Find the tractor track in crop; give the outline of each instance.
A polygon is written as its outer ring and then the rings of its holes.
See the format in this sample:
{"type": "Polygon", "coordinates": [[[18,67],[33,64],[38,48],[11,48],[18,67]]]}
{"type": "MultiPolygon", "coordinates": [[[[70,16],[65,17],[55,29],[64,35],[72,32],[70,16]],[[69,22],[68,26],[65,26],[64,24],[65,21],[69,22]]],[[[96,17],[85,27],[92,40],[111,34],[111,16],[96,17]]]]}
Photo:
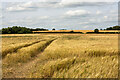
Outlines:
{"type": "MultiPolygon", "coordinates": [[[[25,44],[27,45],[17,47],[16,49],[11,52],[9,52],[9,54],[16,53],[17,53],[18,50],[22,48],[28,47],[32,45],[36,44],[42,41],[46,41],[44,40],[39,40],[41,41],[36,41],[29,44],[25,44]]],[[[6,55],[2,55],[2,59],[4,59],[7,54],[6,55]]]]}
{"type": "Polygon", "coordinates": [[[14,70],[13,71],[11,74],[3,74],[3,78],[26,78],[26,74],[29,73],[30,69],[39,61],[39,57],[41,56],[41,53],[43,53],[45,49],[49,46],[50,46],[51,43],[57,39],[58,38],[51,40],[43,49],[40,53],[39,51],[39,54],[32,58],[30,61],[19,66],[19,68],[17,68],[14,70]]]}

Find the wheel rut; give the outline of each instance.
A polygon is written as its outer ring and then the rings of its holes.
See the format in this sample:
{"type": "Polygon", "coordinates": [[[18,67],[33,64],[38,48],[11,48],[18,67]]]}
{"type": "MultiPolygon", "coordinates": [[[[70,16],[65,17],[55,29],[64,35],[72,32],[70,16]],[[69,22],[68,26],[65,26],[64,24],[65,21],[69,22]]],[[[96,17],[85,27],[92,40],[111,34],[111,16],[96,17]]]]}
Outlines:
{"type": "Polygon", "coordinates": [[[28,62],[21,65],[16,71],[16,68],[14,72],[13,70],[13,73],[8,75],[4,75],[4,78],[26,78],[26,73],[29,73],[29,71],[39,60],[40,55],[41,57],[41,53],[43,53],[45,49],[49,46],[50,46],[51,43],[57,39],[54,39],[50,41],[44,48],[40,53],[39,51],[39,54],[34,57],[28,62]]]}
{"type": "MultiPolygon", "coordinates": [[[[43,41],[45,40],[42,40],[38,41],[28,44],[21,46],[20,46],[16,48],[11,52],[8,53],[10,54],[15,53],[20,49],[25,47],[29,47],[30,46],[38,43],[42,41],[43,41]]],[[[2,59],[4,59],[7,54],[3,55],[2,54],[2,59]]]]}

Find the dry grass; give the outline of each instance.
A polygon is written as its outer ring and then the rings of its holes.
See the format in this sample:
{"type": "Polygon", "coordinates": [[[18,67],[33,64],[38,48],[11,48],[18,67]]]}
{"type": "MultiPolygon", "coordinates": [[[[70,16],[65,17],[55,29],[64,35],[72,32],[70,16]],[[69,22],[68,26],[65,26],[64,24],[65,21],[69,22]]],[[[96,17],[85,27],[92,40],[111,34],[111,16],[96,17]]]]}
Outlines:
{"type": "Polygon", "coordinates": [[[29,60],[33,57],[35,56],[43,50],[46,46],[48,44],[52,41],[50,40],[45,40],[47,41],[42,41],[38,43],[31,46],[19,49],[16,53],[8,54],[7,55],[5,59],[3,60],[7,63],[4,64],[8,64],[8,63],[13,65],[14,64],[23,63],[29,60]]]}
{"type": "Polygon", "coordinates": [[[27,43],[28,42],[17,44],[11,45],[8,47],[3,48],[2,51],[2,58],[3,58],[8,54],[15,52],[19,49],[23,47],[26,47],[39,42],[40,41],[35,41],[37,42],[33,42],[27,43]]]}
{"type": "Polygon", "coordinates": [[[15,38],[13,37],[12,36],[10,40],[10,38],[6,39],[6,38],[4,39],[3,37],[3,40],[7,39],[5,40],[10,41],[6,44],[4,42],[2,43],[6,45],[9,44],[10,46],[13,44],[11,44],[13,41],[14,39],[15,44],[18,44],[18,46],[14,45],[14,47],[11,47],[9,49],[9,46],[7,50],[6,48],[8,47],[5,47],[3,51],[5,50],[6,51],[6,55],[4,59],[3,60],[3,74],[10,74],[8,73],[12,71],[10,70],[14,68],[15,70],[15,66],[17,68],[16,66],[20,66],[21,64],[29,62],[33,58],[42,52],[55,38],[53,37],[48,37],[42,36],[41,38],[41,36],[37,37],[29,37],[28,39],[28,36],[26,41],[26,37],[18,37],[20,38],[16,37],[15,38]],[[37,42],[32,42],[35,41],[37,42]],[[18,43],[21,42],[23,43],[18,43]],[[16,43],[15,41],[16,39],[16,43]],[[19,40],[20,39],[22,40],[19,40]]]}
{"type": "MultiPolygon", "coordinates": [[[[36,63],[33,65],[31,65],[30,69],[26,69],[26,72],[24,73],[26,78],[117,78],[118,72],[118,35],[99,35],[95,34],[93,35],[60,35],[58,39],[51,43],[42,53],[38,58],[37,63],[36,63]]],[[[10,54],[4,59],[3,63],[4,65],[3,72],[5,73],[9,72],[5,70],[16,68],[19,66],[15,66],[13,65],[17,63],[17,64],[21,63],[21,64],[30,60],[32,56],[35,56],[41,49],[39,48],[47,43],[45,42],[49,42],[49,40],[47,41],[43,41],[39,43],[32,45],[31,46],[19,49],[17,53],[11,54],[10,54]],[[10,64],[14,66],[14,67],[11,67],[10,64]]],[[[15,69],[10,72],[12,72],[18,69],[15,69]]],[[[58,37],[58,35],[55,36],[58,37]]]]}
{"type": "Polygon", "coordinates": [[[23,36],[19,36],[19,34],[15,36],[7,35],[8,36],[4,35],[3,34],[2,41],[2,57],[4,58],[7,54],[15,52],[19,49],[23,47],[26,47],[39,42],[42,40],[46,40],[50,38],[51,38],[53,37],[42,36],[44,35],[36,36],[27,36],[29,35],[23,36]]]}
{"type": "Polygon", "coordinates": [[[50,77],[55,78],[116,78],[118,74],[118,52],[117,39],[118,39],[117,35],[111,36],[104,35],[102,36],[72,36],[68,35],[70,36],[64,36],[59,39],[58,39],[51,44],[41,55],[39,62],[32,68],[31,69],[32,72],[29,73],[28,77],[46,78],[50,77]],[[115,43],[112,43],[113,42],[115,43]]]}

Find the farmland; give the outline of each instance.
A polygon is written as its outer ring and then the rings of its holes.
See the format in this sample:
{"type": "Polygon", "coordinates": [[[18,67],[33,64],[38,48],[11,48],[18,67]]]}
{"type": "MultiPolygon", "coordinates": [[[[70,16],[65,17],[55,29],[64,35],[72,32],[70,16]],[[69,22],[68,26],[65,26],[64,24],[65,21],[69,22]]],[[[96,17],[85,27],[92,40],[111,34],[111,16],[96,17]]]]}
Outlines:
{"type": "MultiPolygon", "coordinates": [[[[94,30],[50,30],[48,31],[33,31],[33,33],[40,33],[45,32],[43,33],[48,32],[72,32],[70,31],[76,32],[80,32],[85,33],[90,32],[94,32],[94,30]]],[[[120,30],[99,30],[99,32],[120,32],[120,30]]]]}
{"type": "Polygon", "coordinates": [[[1,35],[2,37],[2,61],[3,73],[2,77],[5,78],[117,78],[118,76],[118,35],[116,34],[25,34],[27,35],[21,34],[9,34],[5,35],[1,35]]]}

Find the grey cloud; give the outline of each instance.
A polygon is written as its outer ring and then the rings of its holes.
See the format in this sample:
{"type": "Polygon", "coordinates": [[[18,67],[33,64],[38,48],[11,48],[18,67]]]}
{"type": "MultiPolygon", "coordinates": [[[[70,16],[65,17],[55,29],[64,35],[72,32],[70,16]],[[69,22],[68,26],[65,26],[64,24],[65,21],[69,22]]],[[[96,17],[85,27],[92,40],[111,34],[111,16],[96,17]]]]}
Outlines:
{"type": "Polygon", "coordinates": [[[60,7],[74,7],[87,6],[102,6],[111,4],[112,3],[104,2],[70,2],[66,3],[58,3],[62,6],[60,7]]]}
{"type": "Polygon", "coordinates": [[[16,3],[15,5],[15,2],[13,6],[9,6],[7,9],[7,11],[27,11],[36,10],[40,8],[59,8],[68,7],[68,8],[72,7],[75,8],[73,7],[87,6],[102,6],[111,4],[113,3],[103,2],[65,2],[59,1],[61,2],[26,2],[16,3]]]}

